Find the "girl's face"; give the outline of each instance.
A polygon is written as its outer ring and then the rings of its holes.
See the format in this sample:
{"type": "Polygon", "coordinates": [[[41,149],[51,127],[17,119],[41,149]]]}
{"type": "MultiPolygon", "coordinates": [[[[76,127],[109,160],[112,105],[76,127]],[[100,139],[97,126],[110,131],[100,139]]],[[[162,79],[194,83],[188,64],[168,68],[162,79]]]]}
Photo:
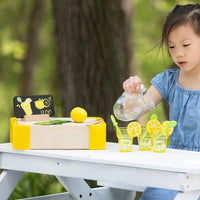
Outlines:
{"type": "Polygon", "coordinates": [[[175,64],[179,66],[183,71],[193,71],[200,70],[200,36],[197,35],[193,30],[192,26],[188,24],[189,25],[180,25],[170,32],[168,40],[168,45],[170,54],[175,64]]]}

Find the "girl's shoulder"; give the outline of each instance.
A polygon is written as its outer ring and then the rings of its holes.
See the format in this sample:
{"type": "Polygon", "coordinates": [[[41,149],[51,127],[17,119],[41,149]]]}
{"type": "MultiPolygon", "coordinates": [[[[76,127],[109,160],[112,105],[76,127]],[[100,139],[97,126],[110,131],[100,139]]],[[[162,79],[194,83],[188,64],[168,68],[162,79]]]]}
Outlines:
{"type": "Polygon", "coordinates": [[[162,73],[169,76],[174,76],[178,75],[180,69],[167,69],[162,72],[162,73]]]}
{"type": "Polygon", "coordinates": [[[173,83],[177,81],[178,79],[179,69],[166,69],[166,70],[161,73],[160,73],[155,76],[155,80],[159,81],[157,80],[159,80],[166,83],[166,82],[169,83],[173,83]]]}
{"type": "Polygon", "coordinates": [[[168,74],[171,76],[178,75],[178,74],[180,70],[181,69],[167,69],[164,71],[162,72],[168,74]]]}
{"type": "Polygon", "coordinates": [[[167,69],[161,73],[157,74],[151,81],[151,82],[157,89],[165,100],[168,100],[169,93],[176,84],[178,79],[179,70],[177,69],[167,69]]]}

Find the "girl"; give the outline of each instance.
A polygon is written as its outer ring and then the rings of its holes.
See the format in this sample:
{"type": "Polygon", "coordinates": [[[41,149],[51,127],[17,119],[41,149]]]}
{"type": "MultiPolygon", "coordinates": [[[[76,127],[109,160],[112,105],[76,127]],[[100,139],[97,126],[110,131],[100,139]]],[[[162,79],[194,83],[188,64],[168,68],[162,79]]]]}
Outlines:
{"type": "MultiPolygon", "coordinates": [[[[171,137],[171,141],[169,148],[188,150],[195,151],[200,151],[200,4],[193,5],[189,4],[187,5],[177,5],[168,16],[163,28],[162,39],[161,41],[162,45],[166,44],[168,48],[171,58],[178,67],[178,69],[168,69],[154,77],[151,82],[152,84],[149,89],[149,90],[153,97],[156,105],[160,103],[164,99],[168,101],[170,107],[169,116],[170,120],[176,120],[177,124],[171,137]]],[[[157,188],[147,188],[144,192],[140,200],[173,200],[177,194],[177,191],[157,188]]],[[[139,77],[133,76],[123,82],[123,87],[126,92],[140,92],[141,81],[139,77]]]]}

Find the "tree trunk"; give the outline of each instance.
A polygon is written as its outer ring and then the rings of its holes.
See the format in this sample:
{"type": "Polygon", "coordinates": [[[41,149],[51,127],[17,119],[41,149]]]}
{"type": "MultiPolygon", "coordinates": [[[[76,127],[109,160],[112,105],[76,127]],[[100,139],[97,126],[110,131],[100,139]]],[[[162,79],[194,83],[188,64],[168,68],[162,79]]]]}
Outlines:
{"type": "Polygon", "coordinates": [[[57,59],[58,71],[61,89],[61,97],[63,105],[63,111],[65,116],[69,116],[73,107],[79,106],[85,108],[90,116],[96,116],[103,117],[107,124],[107,137],[110,142],[116,140],[115,130],[110,121],[110,116],[113,112],[113,105],[122,92],[122,83],[127,77],[129,73],[132,52],[130,46],[130,32],[131,0],[89,0],[85,1],[81,0],[53,0],[53,11],[55,22],[57,45],[57,59]]]}
{"type": "Polygon", "coordinates": [[[20,95],[27,95],[32,93],[33,86],[33,82],[34,70],[36,64],[39,42],[39,34],[41,23],[43,18],[45,5],[45,1],[43,0],[35,0],[33,8],[30,16],[28,29],[27,38],[27,43],[26,41],[27,49],[26,54],[24,59],[22,62],[22,66],[23,68],[21,76],[20,91],[20,95]]]}
{"type": "MultiPolygon", "coordinates": [[[[35,0],[33,6],[30,17],[27,35],[27,43],[26,41],[27,49],[26,54],[24,60],[22,60],[22,70],[20,88],[19,95],[30,95],[32,92],[34,69],[36,64],[39,41],[38,39],[39,37],[40,26],[44,15],[45,0],[35,0]]],[[[6,142],[8,142],[10,136],[8,131],[5,141],[6,142]]],[[[9,115],[13,117],[13,114],[9,115]]]]}

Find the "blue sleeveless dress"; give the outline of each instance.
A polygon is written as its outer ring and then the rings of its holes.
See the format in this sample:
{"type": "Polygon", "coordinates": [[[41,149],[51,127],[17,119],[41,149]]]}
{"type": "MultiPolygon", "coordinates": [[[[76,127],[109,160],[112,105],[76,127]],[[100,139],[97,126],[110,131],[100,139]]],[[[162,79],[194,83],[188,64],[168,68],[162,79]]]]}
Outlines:
{"type": "MultiPolygon", "coordinates": [[[[200,90],[189,90],[180,86],[178,83],[178,77],[180,69],[168,69],[154,77],[151,82],[157,89],[165,100],[169,103],[170,110],[169,111],[169,119],[177,121],[177,125],[174,129],[173,133],[170,137],[171,141],[169,147],[169,148],[186,150],[195,151],[200,151],[200,90]]],[[[140,200],[173,200],[179,191],[162,189],[156,188],[147,188],[143,193],[140,200]]],[[[200,200],[200,198],[197,199],[200,200]]]]}

